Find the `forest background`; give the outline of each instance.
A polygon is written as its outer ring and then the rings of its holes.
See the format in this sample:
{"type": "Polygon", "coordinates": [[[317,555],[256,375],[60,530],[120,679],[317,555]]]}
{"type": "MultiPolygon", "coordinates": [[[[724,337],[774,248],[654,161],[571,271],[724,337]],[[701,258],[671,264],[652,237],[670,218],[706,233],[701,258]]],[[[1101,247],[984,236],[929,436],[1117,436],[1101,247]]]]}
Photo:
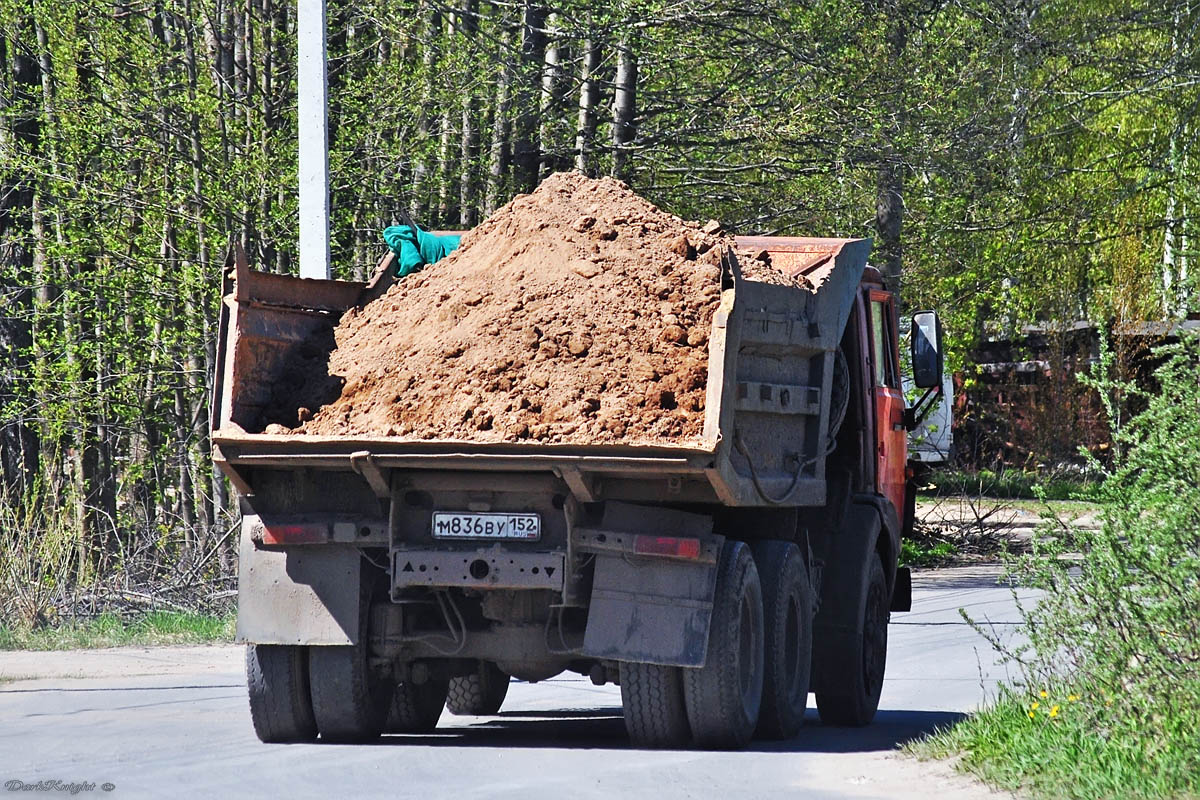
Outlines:
{"type": "MultiPolygon", "coordinates": [[[[963,355],[986,335],[1030,323],[1172,321],[1195,310],[1200,5],[1194,0],[612,0],[539,2],[329,0],[330,120],[335,273],[348,279],[367,277],[383,252],[379,233],[403,209],[433,228],[467,228],[554,170],[618,176],[652,201],[687,219],[717,218],[736,233],[874,237],[874,260],[910,308],[938,308],[950,334],[953,365],[971,380],[963,355]]],[[[0,0],[0,579],[9,583],[4,616],[41,621],[64,580],[80,587],[114,575],[128,585],[231,586],[234,501],[210,460],[207,424],[222,266],[230,243],[239,242],[257,269],[296,272],[296,8],[278,0],[0,0]]]]}

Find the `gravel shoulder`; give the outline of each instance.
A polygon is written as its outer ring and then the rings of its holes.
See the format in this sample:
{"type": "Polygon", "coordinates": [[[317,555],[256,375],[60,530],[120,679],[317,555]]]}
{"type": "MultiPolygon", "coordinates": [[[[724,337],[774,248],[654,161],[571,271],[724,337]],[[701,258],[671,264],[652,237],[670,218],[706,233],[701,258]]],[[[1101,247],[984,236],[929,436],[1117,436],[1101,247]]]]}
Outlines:
{"type": "Polygon", "coordinates": [[[921,549],[929,550],[938,546],[950,545],[951,553],[938,560],[945,565],[999,564],[1004,553],[1027,553],[1033,539],[1049,526],[1095,529],[1101,524],[1099,505],[1081,501],[1041,501],[1026,499],[1011,499],[972,495],[944,495],[940,496],[918,496],[916,507],[916,527],[914,540],[921,549]]]}
{"type": "Polygon", "coordinates": [[[109,679],[148,676],[210,675],[238,672],[242,669],[243,650],[239,645],[222,645],[135,647],[49,651],[0,651],[0,683],[19,681],[23,683],[34,681],[58,683],[65,679],[109,679]]]}

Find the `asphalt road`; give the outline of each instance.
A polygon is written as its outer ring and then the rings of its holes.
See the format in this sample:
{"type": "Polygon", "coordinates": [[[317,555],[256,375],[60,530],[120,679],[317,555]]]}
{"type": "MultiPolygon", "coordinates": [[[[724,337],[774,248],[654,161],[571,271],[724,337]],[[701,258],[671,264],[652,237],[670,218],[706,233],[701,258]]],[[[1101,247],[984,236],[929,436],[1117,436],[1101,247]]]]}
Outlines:
{"type": "Polygon", "coordinates": [[[744,752],[639,751],[629,747],[621,718],[619,689],[565,676],[534,685],[514,683],[499,716],[483,718],[443,716],[438,732],[424,736],[387,736],[377,745],[262,745],[253,735],[247,708],[241,649],[233,646],[0,654],[0,796],[68,795],[113,798],[211,797],[570,798],[908,798],[976,798],[996,795],[941,763],[922,763],[896,753],[896,747],[977,707],[1005,676],[989,645],[959,618],[960,607],[1006,636],[1018,617],[1008,588],[996,586],[994,569],[941,570],[914,577],[914,611],[892,616],[887,677],[876,723],[862,730],[821,727],[812,708],[802,735],[791,741],[756,743],[744,752]]]}

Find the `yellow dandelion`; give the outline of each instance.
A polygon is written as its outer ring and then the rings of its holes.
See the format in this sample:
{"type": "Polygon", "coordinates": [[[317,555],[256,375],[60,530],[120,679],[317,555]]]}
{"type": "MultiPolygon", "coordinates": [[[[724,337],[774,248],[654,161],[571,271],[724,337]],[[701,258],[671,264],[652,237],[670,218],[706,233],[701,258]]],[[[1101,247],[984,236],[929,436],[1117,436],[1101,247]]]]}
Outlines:
{"type": "Polygon", "coordinates": [[[1049,712],[1049,716],[1053,718],[1057,716],[1059,711],[1060,705],[1053,705],[1049,712]]]}
{"type": "Polygon", "coordinates": [[[1079,696],[1075,694],[1069,694],[1067,698],[1069,702],[1076,702],[1079,700],[1079,696]]]}
{"type": "Polygon", "coordinates": [[[1031,710],[1027,712],[1027,714],[1030,719],[1034,719],[1036,716],[1036,712],[1031,710]]]}
{"type": "Polygon", "coordinates": [[[1037,701],[1033,701],[1030,706],[1030,709],[1035,711],[1040,707],[1040,703],[1037,701]]]}
{"type": "Polygon", "coordinates": [[[1047,690],[1043,689],[1039,692],[1040,697],[1044,699],[1048,697],[1048,693],[1047,690]]]}

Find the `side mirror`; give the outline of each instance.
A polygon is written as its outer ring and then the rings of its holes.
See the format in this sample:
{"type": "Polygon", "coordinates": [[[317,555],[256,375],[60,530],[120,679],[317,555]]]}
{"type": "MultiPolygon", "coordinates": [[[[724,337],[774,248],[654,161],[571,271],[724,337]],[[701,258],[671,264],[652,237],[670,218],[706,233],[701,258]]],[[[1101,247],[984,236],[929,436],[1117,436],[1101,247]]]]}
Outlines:
{"type": "Polygon", "coordinates": [[[924,389],[941,386],[945,359],[942,346],[942,328],[937,312],[923,311],[913,315],[910,331],[911,339],[911,358],[913,383],[916,387],[924,389]]]}

